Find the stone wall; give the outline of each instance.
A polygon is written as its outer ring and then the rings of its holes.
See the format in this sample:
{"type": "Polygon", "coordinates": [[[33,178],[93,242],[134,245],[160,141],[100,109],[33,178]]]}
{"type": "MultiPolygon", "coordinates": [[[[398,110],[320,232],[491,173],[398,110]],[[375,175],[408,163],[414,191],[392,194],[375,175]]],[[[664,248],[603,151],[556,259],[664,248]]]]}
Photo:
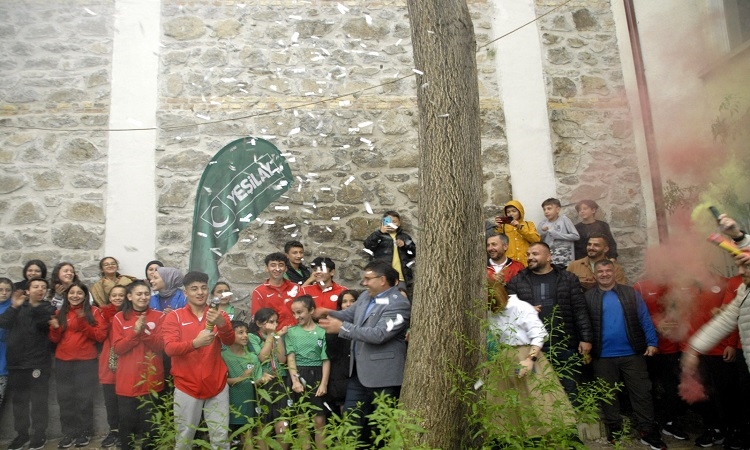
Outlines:
{"type": "MultiPolygon", "coordinates": [[[[619,261],[625,266],[629,280],[634,281],[640,275],[642,255],[646,242],[644,201],[632,132],[632,121],[626,97],[613,17],[609,0],[599,1],[573,1],[561,10],[544,17],[539,21],[539,30],[546,56],[544,62],[549,114],[552,132],[559,195],[566,207],[566,212],[574,222],[578,221],[574,208],[575,202],[584,199],[592,199],[599,203],[601,210],[598,218],[609,222],[618,244],[619,261]]],[[[537,0],[537,15],[544,14],[560,2],[537,0]]]]}
{"type": "MultiPolygon", "coordinates": [[[[338,262],[337,279],[343,284],[356,287],[368,255],[362,252],[362,240],[378,227],[382,211],[398,209],[419,247],[417,123],[414,89],[429,89],[429,85],[415,87],[409,25],[405,4],[401,1],[356,2],[311,2],[301,15],[297,1],[233,3],[235,2],[163,2],[163,43],[159,126],[193,125],[160,133],[158,150],[159,212],[158,258],[183,268],[187,263],[194,194],[201,168],[217,150],[240,135],[267,137],[286,154],[297,181],[277,205],[289,208],[280,211],[271,206],[241,234],[239,243],[221,260],[220,272],[243,296],[266,278],[262,261],[266,254],[280,249],[287,240],[296,239],[305,243],[308,261],[322,254],[338,262]],[[233,118],[239,119],[201,126],[202,122],[233,118]]],[[[500,204],[509,198],[503,119],[490,52],[480,53],[480,88],[483,112],[483,145],[487,159],[486,176],[487,200],[500,204]]],[[[482,1],[471,3],[480,44],[491,38],[488,22],[482,17],[490,5],[482,1]]]]}
{"type": "Polygon", "coordinates": [[[38,257],[51,264],[64,260],[73,262],[85,278],[92,279],[98,272],[97,264],[101,254],[105,221],[105,205],[107,138],[106,133],[94,130],[107,128],[108,118],[114,6],[112,1],[96,0],[58,2],[7,0],[0,3],[0,125],[10,124],[37,128],[27,129],[0,127],[0,275],[19,280],[24,261],[38,257]]]}

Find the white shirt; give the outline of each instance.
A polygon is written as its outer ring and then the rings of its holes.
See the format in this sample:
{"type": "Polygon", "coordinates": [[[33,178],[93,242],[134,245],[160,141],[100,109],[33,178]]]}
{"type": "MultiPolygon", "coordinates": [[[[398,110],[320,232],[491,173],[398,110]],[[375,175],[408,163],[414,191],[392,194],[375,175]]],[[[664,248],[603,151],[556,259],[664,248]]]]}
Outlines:
{"type": "Polygon", "coordinates": [[[490,313],[489,318],[490,330],[498,335],[500,342],[513,346],[528,345],[543,346],[544,340],[548,334],[535,308],[530,304],[521,300],[515,295],[510,295],[505,309],[497,314],[490,313]]]}

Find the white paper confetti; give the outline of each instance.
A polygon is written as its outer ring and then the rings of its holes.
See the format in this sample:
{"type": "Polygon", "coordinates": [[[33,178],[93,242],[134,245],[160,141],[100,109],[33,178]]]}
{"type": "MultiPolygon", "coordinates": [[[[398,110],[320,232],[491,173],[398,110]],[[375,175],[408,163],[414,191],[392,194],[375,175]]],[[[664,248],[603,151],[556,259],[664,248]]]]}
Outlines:
{"type": "Polygon", "coordinates": [[[337,7],[340,13],[342,14],[346,14],[349,10],[350,9],[340,3],[337,3],[337,7]]]}
{"type": "Polygon", "coordinates": [[[210,116],[202,114],[196,114],[196,117],[206,120],[210,120],[210,116]]]}
{"type": "Polygon", "coordinates": [[[372,25],[372,17],[368,14],[366,14],[364,15],[367,25],[372,25]]]}
{"type": "Polygon", "coordinates": [[[358,124],[359,129],[360,128],[363,128],[373,124],[373,122],[371,121],[366,121],[358,124]]]}
{"type": "Polygon", "coordinates": [[[284,229],[288,229],[293,228],[297,226],[296,224],[288,224],[283,227],[284,229]]]}
{"type": "Polygon", "coordinates": [[[369,214],[373,214],[373,211],[371,206],[369,202],[365,201],[364,204],[365,209],[368,213],[369,214]]]}
{"type": "Polygon", "coordinates": [[[372,144],[372,141],[369,140],[365,138],[361,137],[360,138],[359,140],[364,143],[368,145],[372,144]]]}
{"type": "Polygon", "coordinates": [[[300,128],[298,127],[291,130],[290,131],[288,135],[290,136],[295,135],[299,133],[300,133],[300,128]]]}
{"type": "Polygon", "coordinates": [[[449,114],[445,113],[447,114],[443,114],[436,116],[440,118],[445,118],[449,117],[449,114]]]}
{"type": "Polygon", "coordinates": [[[331,191],[331,188],[329,187],[321,187],[320,190],[323,191],[331,191]]]}
{"type": "Polygon", "coordinates": [[[98,15],[97,14],[88,8],[86,8],[84,7],[85,12],[86,12],[91,15],[94,16],[98,15]]]}
{"type": "Polygon", "coordinates": [[[343,184],[348,186],[351,182],[355,180],[355,178],[354,176],[350,176],[343,184]]]}
{"type": "Polygon", "coordinates": [[[404,322],[404,319],[402,315],[401,314],[397,314],[395,322],[395,325],[398,325],[404,322]]]}
{"type": "Polygon", "coordinates": [[[201,232],[197,232],[197,235],[201,237],[208,237],[206,233],[201,232]]]}
{"type": "Polygon", "coordinates": [[[275,206],[275,210],[280,210],[278,211],[285,210],[289,210],[289,206],[275,206]]]}
{"type": "Polygon", "coordinates": [[[325,228],[328,232],[332,232],[332,229],[330,227],[326,226],[325,228]]]}
{"type": "Polygon", "coordinates": [[[374,255],[373,251],[369,250],[370,249],[363,248],[362,251],[369,254],[369,255],[374,256],[374,255]]]}
{"type": "Polygon", "coordinates": [[[388,332],[392,331],[394,327],[394,323],[393,319],[388,319],[387,323],[386,324],[386,329],[388,332]]]}
{"type": "Polygon", "coordinates": [[[478,379],[474,384],[473,386],[476,391],[484,385],[484,383],[482,379],[478,379]]]}
{"type": "Polygon", "coordinates": [[[413,72],[419,75],[423,75],[424,73],[423,71],[416,69],[412,69],[413,72]]]}
{"type": "Polygon", "coordinates": [[[267,220],[263,223],[267,225],[271,225],[275,224],[275,221],[274,220],[267,220]]]}
{"type": "Polygon", "coordinates": [[[297,42],[299,37],[299,33],[298,32],[294,32],[291,38],[292,43],[293,42],[297,42]]]}
{"type": "Polygon", "coordinates": [[[331,218],[332,221],[336,221],[340,220],[340,217],[336,216],[331,218]]]}

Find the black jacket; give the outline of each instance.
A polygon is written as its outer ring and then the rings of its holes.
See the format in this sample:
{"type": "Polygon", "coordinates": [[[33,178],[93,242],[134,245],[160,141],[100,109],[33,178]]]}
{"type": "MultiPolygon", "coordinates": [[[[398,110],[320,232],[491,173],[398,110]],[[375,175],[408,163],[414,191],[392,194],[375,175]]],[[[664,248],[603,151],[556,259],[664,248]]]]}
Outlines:
{"type": "MultiPolygon", "coordinates": [[[[545,326],[550,335],[549,340],[550,344],[559,344],[559,339],[566,339],[566,347],[570,349],[576,349],[581,341],[591,343],[593,339],[592,327],[589,314],[580,284],[577,277],[571,273],[552,265],[553,271],[557,274],[556,293],[556,313],[551,319],[542,317],[545,322],[545,326]],[[562,324],[556,323],[557,318],[562,319],[562,324]]],[[[509,281],[506,287],[508,294],[516,294],[518,298],[534,305],[536,304],[533,293],[533,285],[531,279],[531,269],[525,268],[509,281]]]]}
{"type": "Polygon", "coordinates": [[[8,369],[35,369],[51,367],[52,345],[48,337],[49,326],[48,321],[55,315],[56,309],[50,302],[43,301],[36,307],[32,307],[27,300],[18,310],[10,306],[0,317],[0,327],[8,330],[7,339],[7,361],[8,369]]]}
{"type": "MultiPolygon", "coordinates": [[[[364,247],[368,250],[372,252],[372,259],[377,260],[383,260],[390,263],[393,257],[394,242],[389,233],[383,233],[377,230],[364,240],[364,247]]],[[[410,236],[399,227],[396,231],[396,240],[404,240],[404,246],[398,247],[399,256],[401,263],[401,269],[407,284],[411,284],[413,273],[412,269],[416,256],[416,245],[410,236]]]]}
{"type": "MultiPolygon", "coordinates": [[[[613,290],[617,295],[623,310],[626,327],[626,333],[630,344],[636,354],[643,354],[647,348],[647,339],[639,318],[638,311],[638,306],[634,289],[629,286],[617,284],[613,290]]],[[[602,302],[604,291],[598,288],[588,290],[585,294],[585,299],[589,310],[594,336],[594,340],[592,343],[592,356],[596,358],[600,357],[602,349],[602,321],[603,317],[602,302]]]]}

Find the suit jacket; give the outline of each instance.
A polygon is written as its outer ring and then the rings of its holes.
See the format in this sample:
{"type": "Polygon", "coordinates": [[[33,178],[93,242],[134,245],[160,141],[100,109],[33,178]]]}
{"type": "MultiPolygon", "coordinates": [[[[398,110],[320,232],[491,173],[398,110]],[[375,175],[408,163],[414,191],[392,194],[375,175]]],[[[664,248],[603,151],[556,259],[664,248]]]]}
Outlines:
{"type": "Polygon", "coordinates": [[[362,293],[353,306],[343,311],[333,311],[329,314],[343,322],[339,336],[352,341],[351,351],[350,376],[352,376],[355,360],[358,379],[362,385],[368,388],[381,388],[402,385],[406,354],[405,334],[409,326],[411,305],[407,299],[399,293],[396,287],[392,287],[382,294],[365,318],[365,313],[371,298],[369,292],[362,293]]]}

